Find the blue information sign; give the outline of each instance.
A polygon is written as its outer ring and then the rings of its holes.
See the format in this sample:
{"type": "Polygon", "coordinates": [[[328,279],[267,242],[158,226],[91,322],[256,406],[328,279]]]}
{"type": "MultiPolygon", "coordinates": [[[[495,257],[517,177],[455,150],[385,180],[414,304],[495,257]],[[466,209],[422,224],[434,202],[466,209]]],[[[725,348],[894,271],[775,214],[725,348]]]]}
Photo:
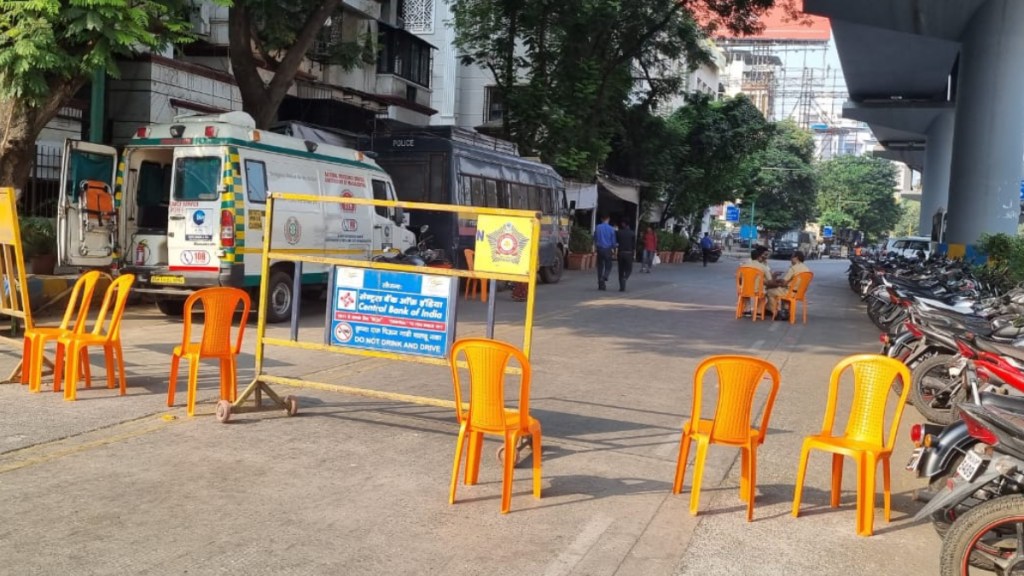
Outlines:
{"type": "Polygon", "coordinates": [[[757,230],[755,226],[747,225],[742,225],[740,232],[740,237],[744,239],[756,240],[758,236],[757,230]]]}
{"type": "Polygon", "coordinates": [[[738,222],[740,215],[740,211],[739,207],[735,206],[726,206],[726,221],[733,222],[738,222]]]}
{"type": "Polygon", "coordinates": [[[404,354],[443,358],[447,357],[453,336],[457,286],[451,277],[426,274],[372,270],[360,268],[335,267],[334,275],[331,315],[326,339],[331,345],[404,354]]]}
{"type": "Polygon", "coordinates": [[[822,229],[822,234],[823,238],[832,238],[833,236],[833,230],[831,226],[824,226],[822,229]]]}

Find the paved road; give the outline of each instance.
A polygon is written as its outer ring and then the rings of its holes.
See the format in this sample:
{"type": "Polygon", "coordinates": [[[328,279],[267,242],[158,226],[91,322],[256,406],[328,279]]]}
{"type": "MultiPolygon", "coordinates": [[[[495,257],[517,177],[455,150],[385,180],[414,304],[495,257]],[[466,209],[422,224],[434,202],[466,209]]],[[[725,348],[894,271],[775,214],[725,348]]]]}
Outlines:
{"type": "MultiPolygon", "coordinates": [[[[885,525],[878,510],[875,538],[855,536],[853,465],[847,465],[842,508],[828,509],[828,457],[812,456],[801,519],[788,516],[801,438],[820,428],[830,367],[844,355],[876,350],[877,334],[843,280],[844,262],[815,261],[809,325],[734,320],[733,260],[704,268],[696,264],[659,266],[654,274],[635,276],[627,293],[598,292],[590,273],[569,273],[560,285],[539,287],[532,409],[544,427],[544,499],[531,499],[529,468],[518,469],[510,515],[499,515],[500,471],[488,442],[479,486],[459,488],[459,503],[449,507],[447,496],[456,431],[451,411],[303,388],[280,388],[301,398],[301,416],[290,419],[277,412],[243,415],[230,425],[219,425],[211,415],[217,387],[215,364],[203,365],[199,414],[191,420],[184,415],[182,381],[177,408],[165,407],[169,355],[181,326],[144,307],[130,309],[125,328],[130,395],[119,398],[103,388],[79,391],[79,402],[66,403],[50,391],[34,396],[18,385],[0,385],[0,572],[14,574],[449,574],[638,575],[777,574],[856,575],[937,573],[938,540],[929,526],[909,524],[906,515],[915,508],[908,494],[919,485],[899,468],[910,450],[903,433],[893,462],[894,523],[885,525]],[[766,443],[759,452],[756,521],[747,525],[738,495],[738,452],[713,446],[708,457],[699,517],[687,514],[689,493],[670,495],[680,424],[690,409],[693,370],[702,357],[720,353],[756,353],[781,367],[783,381],[766,443]]],[[[270,350],[267,372],[322,382],[449,399],[452,385],[445,368],[294,350],[270,350]]],[[[522,305],[499,293],[499,339],[520,339],[522,305]]],[[[462,305],[460,335],[482,334],[483,304],[475,302],[462,305]]],[[[322,307],[303,310],[301,339],[315,341],[322,338],[322,307]]],[[[252,379],[252,338],[248,338],[239,380],[252,379]]],[[[0,347],[0,372],[9,372],[18,358],[0,347]]],[[[917,417],[909,408],[903,428],[917,417]]]]}

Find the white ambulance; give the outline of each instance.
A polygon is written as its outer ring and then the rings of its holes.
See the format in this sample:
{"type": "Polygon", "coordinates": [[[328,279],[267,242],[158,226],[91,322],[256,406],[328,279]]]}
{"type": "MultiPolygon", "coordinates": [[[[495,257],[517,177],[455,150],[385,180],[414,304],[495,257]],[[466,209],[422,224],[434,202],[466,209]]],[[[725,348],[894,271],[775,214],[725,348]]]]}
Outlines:
{"type": "MultiPolygon", "coordinates": [[[[65,142],[58,223],[59,265],[84,268],[106,268],[137,274],[136,292],[155,294],[160,310],[169,315],[181,315],[184,299],[194,290],[211,286],[232,286],[253,289],[259,288],[268,191],[340,197],[396,199],[391,178],[377,163],[358,151],[257,130],[252,117],[239,111],[220,115],[180,117],[171,123],[140,127],[119,158],[113,147],[72,140],[65,142]]],[[[388,249],[404,250],[416,244],[415,234],[406,229],[401,209],[330,203],[276,202],[273,223],[273,248],[278,250],[367,259],[388,249]]],[[[293,262],[274,262],[269,275],[268,321],[279,322],[290,318],[293,301],[293,262]]],[[[325,266],[303,265],[301,284],[323,286],[327,277],[325,266]]]]}

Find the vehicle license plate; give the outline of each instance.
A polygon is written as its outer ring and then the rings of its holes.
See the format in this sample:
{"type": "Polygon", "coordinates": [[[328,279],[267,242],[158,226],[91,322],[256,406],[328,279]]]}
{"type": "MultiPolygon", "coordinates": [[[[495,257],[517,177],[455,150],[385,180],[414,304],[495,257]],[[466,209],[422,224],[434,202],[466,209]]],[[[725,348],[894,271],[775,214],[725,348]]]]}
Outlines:
{"type": "Polygon", "coordinates": [[[185,285],[185,278],[181,276],[161,275],[153,275],[150,279],[152,283],[156,284],[185,285]]]}
{"type": "Polygon", "coordinates": [[[923,454],[925,449],[924,447],[917,447],[913,452],[911,457],[908,462],[905,469],[912,472],[916,472],[917,468],[919,465],[923,454]]]}
{"type": "Polygon", "coordinates": [[[957,470],[957,475],[967,481],[971,481],[977,474],[983,461],[982,457],[972,450],[968,450],[963,461],[959,466],[957,470]]]}

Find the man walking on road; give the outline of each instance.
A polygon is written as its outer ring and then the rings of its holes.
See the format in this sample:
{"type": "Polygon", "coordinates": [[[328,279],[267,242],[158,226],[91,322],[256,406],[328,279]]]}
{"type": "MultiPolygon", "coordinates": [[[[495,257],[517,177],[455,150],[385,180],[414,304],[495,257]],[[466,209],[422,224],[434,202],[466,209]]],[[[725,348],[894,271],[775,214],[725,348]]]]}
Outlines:
{"type": "Polygon", "coordinates": [[[619,291],[624,292],[626,287],[626,283],[632,271],[636,248],[636,237],[634,233],[630,228],[628,222],[623,221],[616,234],[616,239],[618,247],[618,261],[619,291]]]}
{"type": "Polygon", "coordinates": [[[599,290],[605,290],[612,263],[612,251],[617,247],[616,233],[615,229],[609,224],[609,216],[606,215],[601,218],[601,223],[596,227],[594,237],[594,242],[597,254],[597,264],[598,286],[599,290]]]}
{"type": "Polygon", "coordinates": [[[641,272],[645,272],[650,273],[653,266],[653,260],[657,250],[657,235],[652,224],[649,223],[643,238],[643,259],[641,272]]]}
{"type": "Polygon", "coordinates": [[[708,233],[706,231],[703,237],[700,241],[700,245],[702,253],[703,261],[703,266],[706,267],[708,263],[711,253],[713,246],[713,242],[708,233]]]}

